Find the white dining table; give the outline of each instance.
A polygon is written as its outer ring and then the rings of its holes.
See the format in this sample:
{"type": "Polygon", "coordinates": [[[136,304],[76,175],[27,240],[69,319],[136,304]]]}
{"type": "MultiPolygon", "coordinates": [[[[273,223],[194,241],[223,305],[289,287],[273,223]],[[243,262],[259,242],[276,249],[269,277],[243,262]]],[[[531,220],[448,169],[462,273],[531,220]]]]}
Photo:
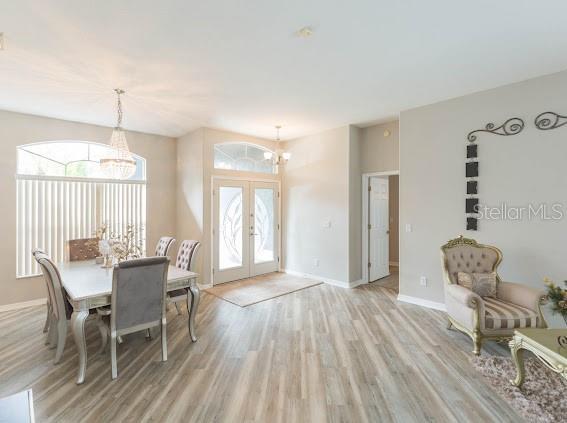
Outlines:
{"type": "MultiPolygon", "coordinates": [[[[77,384],[82,384],[85,379],[87,364],[87,353],[85,331],[85,322],[89,315],[90,310],[111,304],[113,268],[104,268],[92,261],[77,261],[73,262],[64,262],[57,265],[67,297],[73,308],[71,323],[72,330],[79,354],[79,364],[77,384]]],[[[198,274],[170,265],[168,270],[167,285],[167,292],[187,288],[187,306],[189,311],[188,324],[189,334],[193,342],[196,342],[195,322],[200,296],[199,289],[196,282],[198,274]]]]}

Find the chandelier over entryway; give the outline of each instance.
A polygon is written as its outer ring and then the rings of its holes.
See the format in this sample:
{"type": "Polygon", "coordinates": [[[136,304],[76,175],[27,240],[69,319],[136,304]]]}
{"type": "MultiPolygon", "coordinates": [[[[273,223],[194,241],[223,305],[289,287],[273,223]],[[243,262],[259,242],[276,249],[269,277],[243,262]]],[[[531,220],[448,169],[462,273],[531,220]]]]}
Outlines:
{"type": "Polygon", "coordinates": [[[136,163],[129,150],[125,133],[121,126],[122,125],[123,113],[121,100],[121,96],[125,91],[118,88],[114,90],[117,96],[117,126],[113,129],[110,141],[111,153],[108,157],[101,158],[100,165],[105,174],[111,179],[127,179],[134,175],[136,168],[136,163]]]}
{"type": "Polygon", "coordinates": [[[275,126],[277,132],[276,137],[276,154],[268,151],[264,152],[264,160],[270,160],[276,165],[284,164],[288,162],[291,157],[291,153],[281,151],[279,147],[280,145],[280,133],[281,125],[275,126]]]}

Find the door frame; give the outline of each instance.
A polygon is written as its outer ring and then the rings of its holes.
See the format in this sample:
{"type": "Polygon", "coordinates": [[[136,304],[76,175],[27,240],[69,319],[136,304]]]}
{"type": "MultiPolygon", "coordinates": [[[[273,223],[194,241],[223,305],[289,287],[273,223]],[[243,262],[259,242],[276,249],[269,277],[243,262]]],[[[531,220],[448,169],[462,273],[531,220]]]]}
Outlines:
{"type": "Polygon", "coordinates": [[[209,234],[211,242],[210,243],[210,261],[211,265],[209,270],[211,285],[214,286],[214,206],[214,185],[216,180],[226,180],[256,182],[276,183],[278,188],[277,205],[278,215],[278,219],[277,223],[279,228],[278,233],[278,272],[282,272],[282,265],[283,261],[282,254],[282,235],[283,231],[282,224],[282,214],[281,212],[282,204],[281,181],[278,179],[262,178],[238,176],[212,175],[210,183],[210,229],[209,234]]]}
{"type": "Polygon", "coordinates": [[[368,210],[369,206],[368,191],[370,177],[399,175],[401,173],[397,170],[395,171],[371,172],[362,174],[362,251],[362,260],[361,264],[362,268],[362,279],[363,283],[369,283],[369,273],[368,269],[369,251],[369,244],[368,240],[369,234],[368,228],[369,220],[369,215],[368,210]]]}

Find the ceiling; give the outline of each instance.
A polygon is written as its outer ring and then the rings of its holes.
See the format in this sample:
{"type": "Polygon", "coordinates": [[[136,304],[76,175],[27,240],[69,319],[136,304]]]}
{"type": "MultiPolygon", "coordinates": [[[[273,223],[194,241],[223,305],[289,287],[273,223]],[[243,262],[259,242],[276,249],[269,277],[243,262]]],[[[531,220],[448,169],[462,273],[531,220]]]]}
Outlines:
{"type": "Polygon", "coordinates": [[[267,0],[169,0],[75,1],[0,0],[0,31],[5,33],[6,49],[0,52],[0,109],[110,126],[115,122],[113,87],[126,89],[124,126],[128,129],[177,137],[203,125],[263,137],[275,137],[275,125],[281,123],[283,140],[347,124],[362,124],[393,119],[402,110],[562,70],[567,68],[567,2],[522,0],[354,0],[288,0],[275,2],[267,0]],[[294,32],[307,25],[315,30],[310,38],[297,37],[294,32]]]}

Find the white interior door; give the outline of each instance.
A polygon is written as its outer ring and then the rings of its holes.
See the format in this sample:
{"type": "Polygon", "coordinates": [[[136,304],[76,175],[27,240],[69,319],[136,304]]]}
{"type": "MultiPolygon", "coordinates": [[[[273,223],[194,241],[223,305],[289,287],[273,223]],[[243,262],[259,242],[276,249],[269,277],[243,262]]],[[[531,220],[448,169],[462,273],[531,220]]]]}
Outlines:
{"type": "Polygon", "coordinates": [[[369,281],[373,281],[390,275],[389,268],[389,181],[387,176],[383,177],[370,177],[369,204],[369,281]]]}
{"type": "Polygon", "coordinates": [[[213,188],[213,284],[236,280],[271,272],[277,271],[279,267],[279,200],[277,183],[216,179],[213,188]]]}

